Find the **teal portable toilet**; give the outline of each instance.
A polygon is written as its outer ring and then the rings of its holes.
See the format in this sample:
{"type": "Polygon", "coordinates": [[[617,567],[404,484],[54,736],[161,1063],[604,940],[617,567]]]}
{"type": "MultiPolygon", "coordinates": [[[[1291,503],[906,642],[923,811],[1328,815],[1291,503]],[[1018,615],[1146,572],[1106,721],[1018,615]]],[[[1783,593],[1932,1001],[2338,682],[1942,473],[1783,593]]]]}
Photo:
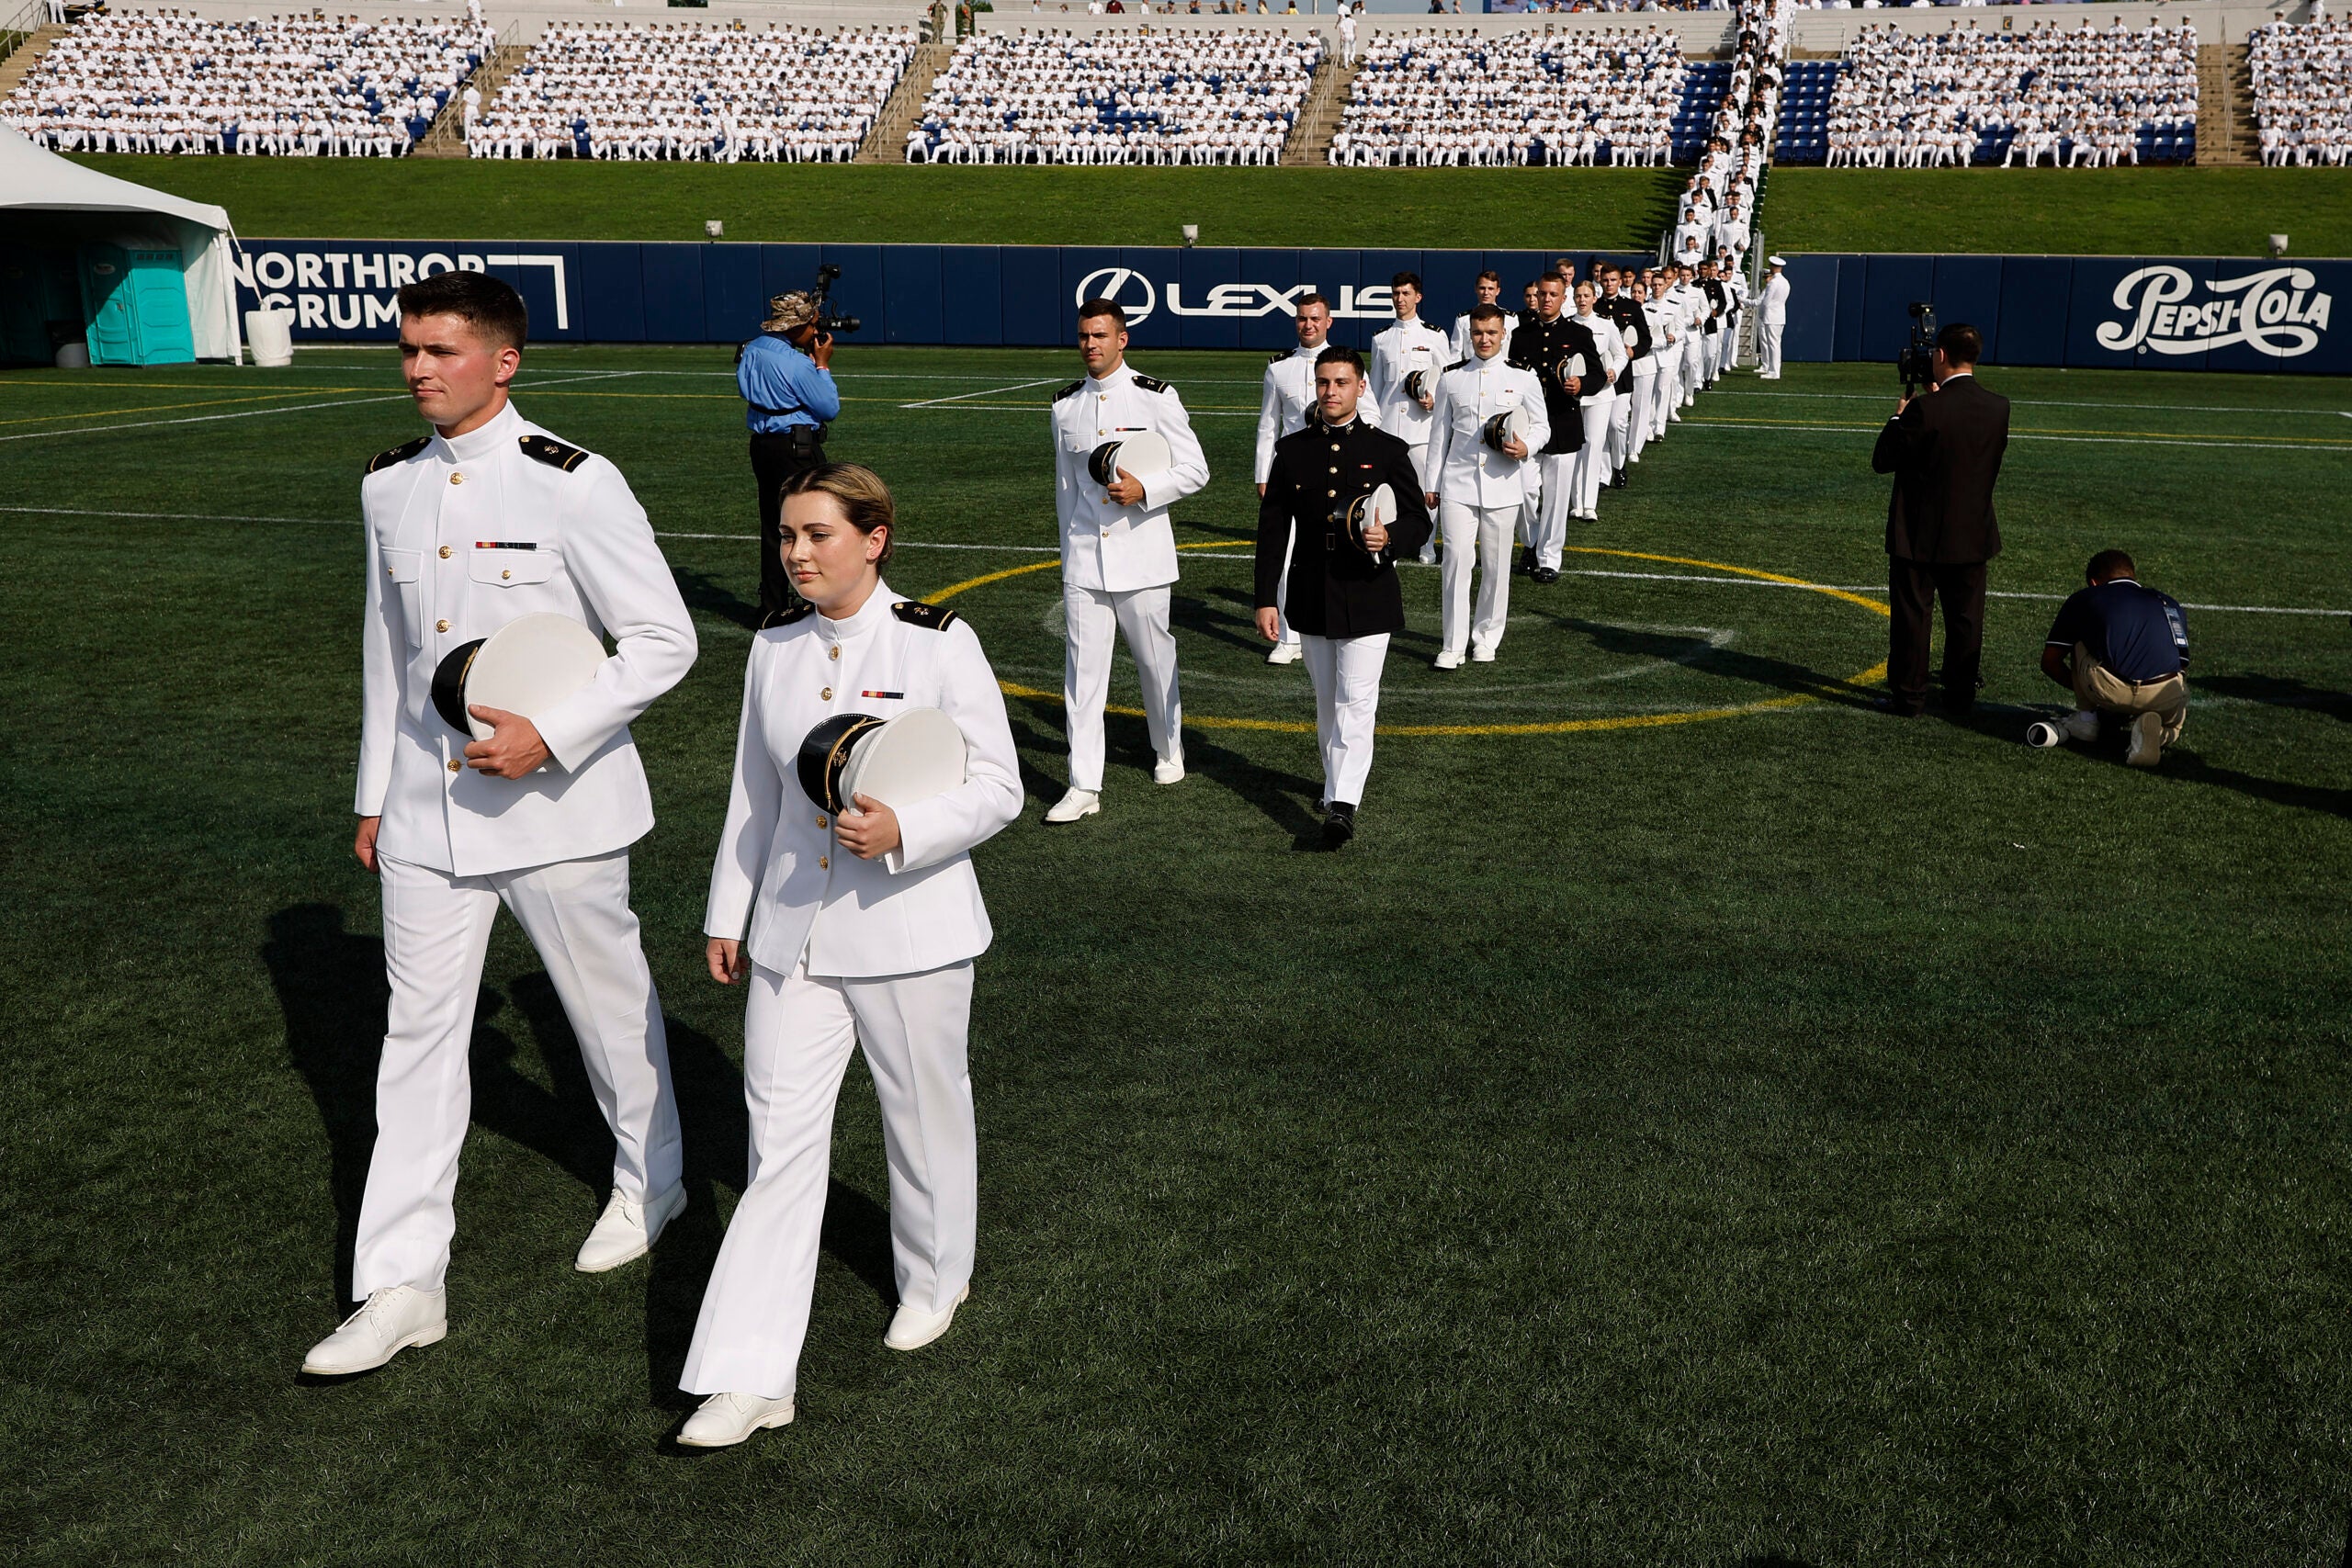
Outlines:
{"type": "Polygon", "coordinates": [[[97,243],[82,247],[81,272],[85,309],[89,321],[85,338],[93,366],[145,366],[194,363],[193,336],[183,278],[181,252],[175,249],[97,243]]]}

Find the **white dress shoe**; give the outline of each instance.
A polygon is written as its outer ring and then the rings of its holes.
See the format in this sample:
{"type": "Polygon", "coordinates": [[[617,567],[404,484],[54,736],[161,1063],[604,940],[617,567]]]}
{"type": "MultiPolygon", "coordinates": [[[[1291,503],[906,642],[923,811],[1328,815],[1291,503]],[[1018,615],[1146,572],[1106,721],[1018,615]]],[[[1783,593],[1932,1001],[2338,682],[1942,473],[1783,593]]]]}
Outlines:
{"type": "Polygon", "coordinates": [[[1153,773],[1154,783],[1161,784],[1168,784],[1182,781],[1185,776],[1185,767],[1181,752],[1171,758],[1159,758],[1156,762],[1153,773]]]}
{"type": "Polygon", "coordinates": [[[1463,655],[1450,650],[1442,650],[1433,660],[1434,668],[1442,671],[1449,671],[1458,669],[1463,661],[1463,655]]]}
{"type": "Polygon", "coordinates": [[[645,1255],[669,1221],[686,1205],[686,1195],[682,1182],[640,1202],[628,1199],[615,1188],[604,1211],[574,1258],[576,1270],[592,1273],[606,1271],[645,1255]]]}
{"type": "Polygon", "coordinates": [[[786,1426],[795,1418],[795,1404],[790,1396],[772,1400],[754,1395],[723,1393],[710,1395],[683,1427],[676,1439],[681,1445],[698,1448],[721,1448],[742,1443],[755,1431],[786,1426]]]}
{"type": "Polygon", "coordinates": [[[1496,651],[1490,649],[1483,649],[1474,647],[1470,652],[1469,657],[1472,662],[1493,662],[1496,659],[1496,651]]]}
{"type": "Polygon", "coordinates": [[[959,1305],[969,1297],[968,1283],[951,1305],[943,1312],[926,1312],[903,1303],[898,1308],[885,1337],[885,1347],[899,1350],[913,1350],[933,1342],[946,1332],[959,1305]]]}
{"type": "Polygon", "coordinates": [[[1283,665],[1295,662],[1302,657],[1303,646],[1299,641],[1294,639],[1278,642],[1267,656],[1267,663],[1276,665],[1283,665]]]}
{"type": "Polygon", "coordinates": [[[439,1342],[447,1334],[446,1289],[429,1292],[401,1286],[379,1290],[333,1334],[310,1348],[300,1371],[308,1374],[332,1376],[350,1375],[382,1366],[401,1349],[439,1342]]]}
{"type": "Polygon", "coordinates": [[[1072,787],[1046,813],[1044,820],[1050,824],[1068,824],[1098,813],[1100,809],[1099,792],[1072,787]]]}

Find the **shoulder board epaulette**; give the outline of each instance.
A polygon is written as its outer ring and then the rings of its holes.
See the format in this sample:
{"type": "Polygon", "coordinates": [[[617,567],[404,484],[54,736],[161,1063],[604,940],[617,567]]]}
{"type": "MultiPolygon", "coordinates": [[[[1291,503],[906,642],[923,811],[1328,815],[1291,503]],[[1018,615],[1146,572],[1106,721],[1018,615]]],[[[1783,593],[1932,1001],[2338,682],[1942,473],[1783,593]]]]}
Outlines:
{"type": "Polygon", "coordinates": [[[1446,367],[1448,371],[1464,367],[1472,362],[1466,357],[1453,362],[1446,367]]]}
{"type": "Polygon", "coordinates": [[[1135,384],[1143,390],[1153,393],[1172,390],[1170,384],[1164,380],[1138,373],[1133,377],[1135,384]]]}
{"type": "Polygon", "coordinates": [[[1074,381],[1054,392],[1054,400],[1057,401],[1080,391],[1085,384],[1085,379],[1081,378],[1074,381]]]}
{"type": "Polygon", "coordinates": [[[405,461],[424,451],[430,442],[430,436],[421,436],[379,454],[368,463],[366,471],[371,474],[384,468],[405,461]]]}
{"type": "Polygon", "coordinates": [[[1291,351],[1278,351],[1269,354],[1269,365],[1280,365],[1293,356],[1291,351]]]}
{"type": "Polygon", "coordinates": [[[520,437],[517,443],[525,455],[569,473],[583,463],[590,453],[544,435],[532,434],[520,437]]]}
{"type": "Polygon", "coordinates": [[[763,631],[790,626],[808,616],[814,610],[814,605],[805,600],[786,607],[769,612],[761,621],[758,629],[763,631]]]}
{"type": "Polygon", "coordinates": [[[899,601],[892,604],[893,614],[902,622],[937,631],[944,631],[960,618],[956,611],[912,601],[899,601]]]}

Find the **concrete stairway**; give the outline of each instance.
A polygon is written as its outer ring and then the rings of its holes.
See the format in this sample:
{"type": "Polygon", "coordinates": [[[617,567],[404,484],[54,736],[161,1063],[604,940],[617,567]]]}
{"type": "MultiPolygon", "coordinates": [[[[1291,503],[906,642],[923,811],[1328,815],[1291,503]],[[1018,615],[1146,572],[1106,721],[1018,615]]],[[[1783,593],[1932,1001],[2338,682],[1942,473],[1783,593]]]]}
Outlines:
{"type": "Polygon", "coordinates": [[[502,42],[452,96],[434,120],[425,136],[416,143],[410,153],[411,157],[452,159],[469,156],[463,135],[463,90],[470,84],[481,92],[481,107],[487,112],[503,83],[524,64],[530,51],[527,45],[502,42]]]}
{"type": "Polygon", "coordinates": [[[919,123],[922,107],[933,82],[947,67],[955,51],[952,43],[919,44],[904,74],[878,113],[853,161],[859,164],[888,164],[904,162],[907,134],[919,123]]]}
{"type": "Polygon", "coordinates": [[[43,25],[28,34],[22,35],[22,40],[0,64],[0,101],[5,101],[56,40],[67,34],[68,28],[53,25],[43,25]]]}
{"type": "Polygon", "coordinates": [[[1332,137],[1339,130],[1358,67],[1343,64],[1337,51],[1328,54],[1312,79],[1308,94],[1282,151],[1280,166],[1324,166],[1332,137]]]}
{"type": "Polygon", "coordinates": [[[2200,166],[2248,166],[2259,162],[2258,136],[2253,117],[2253,94],[2246,45],[2201,45],[2199,49],[2199,104],[2196,164],[2200,166]]]}

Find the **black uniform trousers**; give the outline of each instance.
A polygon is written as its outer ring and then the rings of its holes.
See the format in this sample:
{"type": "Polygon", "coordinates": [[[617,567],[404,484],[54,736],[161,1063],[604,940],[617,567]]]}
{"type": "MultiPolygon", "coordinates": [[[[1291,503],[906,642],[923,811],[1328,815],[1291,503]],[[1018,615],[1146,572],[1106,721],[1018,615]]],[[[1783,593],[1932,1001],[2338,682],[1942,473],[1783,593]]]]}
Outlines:
{"type": "Polygon", "coordinates": [[[1887,681],[1896,707],[1916,714],[1926,707],[1931,634],[1936,602],[1942,602],[1945,634],[1941,677],[1947,705],[1962,711],[1973,705],[1978,686],[1983,647],[1987,575],[1986,562],[1931,563],[1890,557],[1891,625],[1887,681]]]}
{"type": "Polygon", "coordinates": [[[799,601],[780,557],[780,513],[784,486],[794,475],[826,461],[821,447],[796,443],[791,435],[780,434],[752,434],[750,437],[750,458],[758,491],[761,549],[759,605],[762,616],[790,608],[799,601]]]}

